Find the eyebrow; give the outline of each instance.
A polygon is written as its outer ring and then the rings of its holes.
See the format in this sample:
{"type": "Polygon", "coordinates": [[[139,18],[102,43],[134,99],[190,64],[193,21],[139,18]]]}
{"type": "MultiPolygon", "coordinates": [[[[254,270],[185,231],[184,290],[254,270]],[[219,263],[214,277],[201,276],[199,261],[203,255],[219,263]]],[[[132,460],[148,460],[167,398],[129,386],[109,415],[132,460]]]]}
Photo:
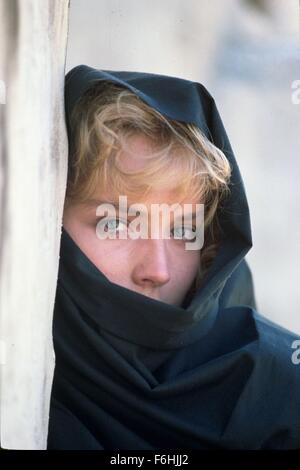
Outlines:
{"type": "MultiPolygon", "coordinates": [[[[100,200],[92,198],[91,199],[87,199],[83,204],[86,206],[93,208],[98,206],[102,204],[110,204],[115,207],[115,208],[118,212],[119,206],[119,201],[111,200],[100,200]]],[[[196,217],[197,209],[194,209],[196,210],[184,212],[188,215],[192,214],[193,218],[196,217]]],[[[135,203],[129,203],[128,201],[127,207],[131,207],[130,206],[135,203]]],[[[162,203],[154,203],[157,204],[164,204],[162,203]]],[[[145,211],[141,211],[142,214],[145,211]]],[[[133,216],[128,216],[131,217],[135,217],[133,216]]]]}

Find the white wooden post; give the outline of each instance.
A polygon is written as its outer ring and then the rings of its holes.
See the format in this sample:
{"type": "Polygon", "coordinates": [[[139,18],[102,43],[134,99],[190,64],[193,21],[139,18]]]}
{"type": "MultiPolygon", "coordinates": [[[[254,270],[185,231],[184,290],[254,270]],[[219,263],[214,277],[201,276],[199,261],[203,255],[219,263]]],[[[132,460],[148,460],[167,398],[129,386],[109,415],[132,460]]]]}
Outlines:
{"type": "Polygon", "coordinates": [[[64,119],[63,93],[68,22],[69,0],[0,0],[0,219],[0,414],[1,447],[7,449],[46,449],[50,396],[54,365],[54,357],[52,339],[52,317],[57,279],[62,214],[67,172],[67,143],[64,119]],[[4,87],[6,91],[6,100],[2,99],[4,87]]]}

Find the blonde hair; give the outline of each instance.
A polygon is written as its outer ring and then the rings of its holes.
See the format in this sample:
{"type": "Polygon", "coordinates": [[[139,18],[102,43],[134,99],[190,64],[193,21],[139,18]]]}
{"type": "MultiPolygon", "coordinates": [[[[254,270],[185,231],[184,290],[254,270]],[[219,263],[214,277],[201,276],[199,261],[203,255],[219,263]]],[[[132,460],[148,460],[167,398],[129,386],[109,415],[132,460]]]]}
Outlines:
{"type": "Polygon", "coordinates": [[[80,203],[91,197],[100,181],[102,190],[115,194],[138,195],[145,196],[148,191],[165,187],[170,188],[170,184],[182,199],[188,196],[205,204],[204,222],[205,232],[204,245],[201,252],[201,262],[197,276],[192,287],[196,289],[199,285],[216,254],[220,232],[217,216],[217,209],[228,190],[228,184],[231,173],[230,164],[222,151],[209,141],[196,125],[182,122],[168,118],[147,104],[129,89],[115,83],[99,79],[83,94],[74,107],[70,119],[70,148],[68,177],[65,206],[74,203],[80,203]],[[147,159],[148,164],[138,171],[124,171],[118,164],[119,153],[125,149],[129,138],[140,134],[149,138],[155,151],[147,159]]]}

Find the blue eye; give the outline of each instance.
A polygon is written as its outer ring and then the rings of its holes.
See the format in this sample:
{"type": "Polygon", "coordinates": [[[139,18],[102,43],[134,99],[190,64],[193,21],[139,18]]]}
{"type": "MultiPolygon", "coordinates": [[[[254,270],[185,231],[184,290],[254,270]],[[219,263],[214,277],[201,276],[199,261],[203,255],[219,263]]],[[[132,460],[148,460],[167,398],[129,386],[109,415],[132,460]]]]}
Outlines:
{"type": "Polygon", "coordinates": [[[173,232],[175,239],[182,239],[193,240],[195,237],[195,227],[191,227],[177,226],[178,227],[174,227],[173,232]]]}
{"type": "Polygon", "coordinates": [[[107,232],[119,232],[125,230],[127,230],[127,224],[120,219],[116,218],[107,219],[106,217],[106,220],[101,221],[101,218],[100,221],[97,223],[101,222],[99,223],[103,222],[104,223],[104,227],[107,227],[107,229],[103,229],[107,232]]]}

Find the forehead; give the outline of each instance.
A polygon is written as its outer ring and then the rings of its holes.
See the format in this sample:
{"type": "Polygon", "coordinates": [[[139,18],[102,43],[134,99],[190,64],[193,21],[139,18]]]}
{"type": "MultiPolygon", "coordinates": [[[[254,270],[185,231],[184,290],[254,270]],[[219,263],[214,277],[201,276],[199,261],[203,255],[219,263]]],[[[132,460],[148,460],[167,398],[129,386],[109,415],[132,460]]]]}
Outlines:
{"type": "Polygon", "coordinates": [[[149,158],[157,149],[154,144],[155,143],[146,136],[142,134],[138,134],[127,138],[123,143],[123,147],[120,151],[118,155],[118,161],[121,167],[125,171],[135,171],[142,170],[145,166],[149,158]]]}
{"type": "Polygon", "coordinates": [[[122,148],[117,153],[118,166],[123,170],[129,172],[136,172],[144,169],[145,166],[148,165],[150,160],[167,156],[171,160],[177,163],[178,169],[180,171],[181,167],[178,163],[181,159],[182,155],[190,151],[184,144],[180,144],[174,140],[160,141],[156,141],[144,134],[140,133],[136,133],[132,135],[122,139],[122,148]]]}
{"type": "Polygon", "coordinates": [[[157,204],[182,204],[180,205],[189,204],[193,204],[191,205],[199,204],[199,200],[192,197],[184,196],[186,197],[181,196],[177,191],[173,189],[163,188],[164,189],[148,192],[146,196],[138,194],[134,195],[133,193],[127,194],[112,194],[114,193],[99,190],[95,191],[93,195],[85,201],[84,205],[91,207],[95,207],[102,203],[110,203],[115,205],[119,205],[119,196],[126,196],[128,206],[137,203],[141,203],[146,205],[157,204]]]}
{"type": "MultiPolygon", "coordinates": [[[[126,196],[128,206],[132,204],[141,203],[146,205],[157,204],[195,204],[200,202],[199,197],[195,197],[195,193],[190,186],[185,185],[183,190],[179,187],[182,177],[182,168],[176,164],[178,160],[175,157],[175,152],[184,152],[185,148],[173,147],[168,150],[169,154],[169,161],[172,161],[172,153],[174,153],[172,172],[170,172],[168,163],[163,170],[165,173],[162,178],[159,172],[152,182],[155,189],[148,188],[146,193],[142,184],[136,192],[131,185],[126,183],[127,177],[122,177],[123,181],[120,187],[117,184],[113,190],[113,180],[110,189],[108,184],[103,184],[100,178],[95,181],[94,191],[88,197],[84,203],[85,206],[94,208],[100,204],[107,202],[117,206],[119,202],[119,196],[126,196]],[[191,190],[191,194],[187,193],[191,190]]],[[[135,134],[126,138],[122,143],[122,147],[119,151],[117,157],[117,165],[121,170],[128,174],[130,180],[130,173],[137,174],[144,169],[151,157],[162,149],[147,136],[143,134],[135,134]]],[[[147,181],[143,175],[143,183],[147,181]]]]}

